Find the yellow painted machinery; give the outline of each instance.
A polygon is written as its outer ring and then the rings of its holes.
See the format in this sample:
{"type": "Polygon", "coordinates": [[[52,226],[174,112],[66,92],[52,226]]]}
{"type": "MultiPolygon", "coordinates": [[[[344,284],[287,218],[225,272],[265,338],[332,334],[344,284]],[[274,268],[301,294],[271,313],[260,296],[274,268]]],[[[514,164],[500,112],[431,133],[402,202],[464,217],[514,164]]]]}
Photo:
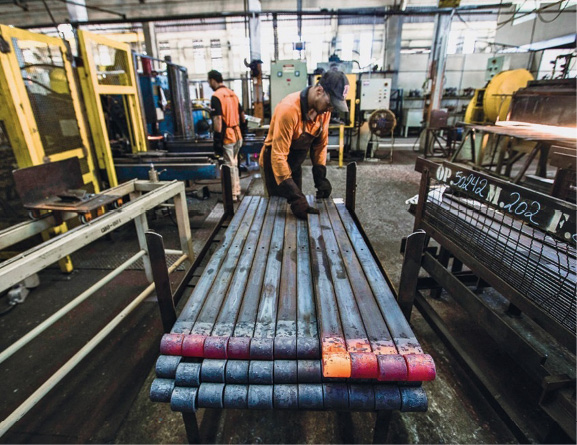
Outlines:
{"type": "MultiPolygon", "coordinates": [[[[2,164],[2,198],[8,199],[14,188],[11,172],[15,168],[25,168],[78,157],[82,178],[83,188],[90,193],[100,192],[99,176],[90,146],[87,128],[83,119],[80,97],[74,78],[70,49],[63,40],[11,27],[0,25],[0,129],[2,134],[3,146],[8,146],[6,157],[14,160],[2,164]]],[[[72,271],[72,265],[68,258],[63,258],[59,264],[64,271],[72,271]]],[[[52,234],[58,234],[68,230],[65,222],[51,229],[52,234]]],[[[46,240],[51,233],[46,232],[42,234],[46,240]]]]}
{"type": "Polygon", "coordinates": [[[143,152],[147,150],[147,138],[144,126],[136,76],[130,48],[128,44],[122,43],[85,31],[79,30],[78,35],[80,52],[84,65],[78,69],[81,84],[84,94],[89,122],[96,149],[99,167],[106,172],[109,186],[116,186],[118,183],[111,150],[111,140],[117,137],[126,139],[130,143],[130,148],[133,153],[143,152]],[[114,107],[121,107],[126,121],[122,128],[112,128],[106,124],[111,122],[110,115],[114,111],[114,107]],[[122,134],[124,130],[128,134],[122,134]]]}
{"type": "Polygon", "coordinates": [[[506,120],[513,93],[519,89],[525,87],[529,81],[534,80],[530,72],[524,69],[517,69],[501,72],[493,77],[484,88],[476,90],[473,97],[466,110],[464,121],[470,124],[478,124],[491,123],[506,120]]]}
{"type": "Polygon", "coordinates": [[[0,24],[0,35],[2,46],[0,53],[0,118],[9,141],[19,168],[29,167],[45,163],[77,157],[80,161],[84,184],[93,192],[98,192],[100,188],[96,170],[89,144],[88,131],[82,118],[79,93],[75,84],[70,52],[63,40],[6,26],[0,24]]]}

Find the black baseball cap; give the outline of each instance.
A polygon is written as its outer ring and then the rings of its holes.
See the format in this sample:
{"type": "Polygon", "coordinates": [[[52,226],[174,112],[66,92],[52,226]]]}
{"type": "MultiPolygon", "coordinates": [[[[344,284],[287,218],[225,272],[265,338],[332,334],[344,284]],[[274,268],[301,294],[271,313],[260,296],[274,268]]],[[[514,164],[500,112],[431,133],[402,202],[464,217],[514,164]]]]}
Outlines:
{"type": "Polygon", "coordinates": [[[323,75],[319,81],[319,83],[327,93],[329,93],[332,106],[339,111],[348,112],[349,110],[345,100],[349,87],[349,83],[348,79],[344,73],[340,71],[331,70],[323,74],[323,75]]]}

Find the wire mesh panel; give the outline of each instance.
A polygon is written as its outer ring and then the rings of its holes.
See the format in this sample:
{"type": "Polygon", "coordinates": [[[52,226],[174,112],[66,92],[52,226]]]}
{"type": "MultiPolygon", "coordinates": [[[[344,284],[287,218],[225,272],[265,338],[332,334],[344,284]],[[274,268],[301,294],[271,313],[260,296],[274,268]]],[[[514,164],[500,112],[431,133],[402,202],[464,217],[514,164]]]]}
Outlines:
{"type": "Polygon", "coordinates": [[[36,41],[13,38],[13,44],[21,73],[44,149],[45,154],[49,156],[83,146],[70,88],[65,70],[63,55],[59,46],[36,41]]]}
{"type": "Polygon", "coordinates": [[[486,268],[532,302],[570,332],[576,332],[576,282],[577,278],[576,261],[576,206],[446,162],[440,165],[430,180],[428,193],[424,204],[422,218],[429,226],[442,232],[447,238],[486,268]]]}

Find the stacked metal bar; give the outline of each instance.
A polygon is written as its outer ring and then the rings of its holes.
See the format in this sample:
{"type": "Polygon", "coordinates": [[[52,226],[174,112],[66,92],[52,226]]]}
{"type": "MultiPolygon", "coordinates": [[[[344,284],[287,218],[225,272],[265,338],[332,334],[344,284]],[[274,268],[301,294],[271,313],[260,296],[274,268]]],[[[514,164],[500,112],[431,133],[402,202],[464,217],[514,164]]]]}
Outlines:
{"type": "Polygon", "coordinates": [[[448,237],[461,246],[498,276],[515,286],[516,289],[550,315],[571,332],[576,332],[576,304],[577,282],[576,251],[574,245],[554,238],[504,213],[482,204],[474,203],[467,197],[460,196],[447,188],[430,193],[426,204],[424,217],[433,227],[452,227],[448,237]]]}
{"type": "Polygon", "coordinates": [[[382,410],[397,409],[408,411],[426,411],[427,399],[420,382],[435,379],[435,368],[431,357],[424,353],[398,306],[393,293],[371,253],[370,249],[344,204],[328,200],[314,203],[320,210],[320,215],[310,215],[307,221],[298,220],[292,214],[284,199],[255,197],[244,198],[231,222],[219,247],[212,256],[171,332],[162,338],[156,378],[151,389],[151,400],[171,403],[175,411],[194,411],[197,407],[242,408],[382,410]]]}

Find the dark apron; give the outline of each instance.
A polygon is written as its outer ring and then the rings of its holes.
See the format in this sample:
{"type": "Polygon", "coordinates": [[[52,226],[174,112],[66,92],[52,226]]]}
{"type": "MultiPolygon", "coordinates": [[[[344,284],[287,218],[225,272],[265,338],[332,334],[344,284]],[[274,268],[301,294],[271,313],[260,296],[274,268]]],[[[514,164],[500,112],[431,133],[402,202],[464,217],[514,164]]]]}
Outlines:
{"type": "MultiPolygon", "coordinates": [[[[302,190],[302,164],[306,158],[307,154],[312,148],[316,139],[322,134],[322,124],[319,128],[316,134],[314,135],[305,131],[305,125],[303,120],[303,132],[300,137],[292,142],[289,149],[289,154],[287,158],[287,162],[290,169],[292,178],[300,190],[302,190]]],[[[277,183],[272,169],[271,154],[271,146],[264,145],[263,167],[265,184],[269,196],[283,196],[277,183]]],[[[301,104],[306,100],[306,95],[308,88],[301,93],[301,104]]],[[[301,114],[305,117],[305,112],[301,114]]],[[[302,104],[301,111],[303,111],[302,104]]]]}

